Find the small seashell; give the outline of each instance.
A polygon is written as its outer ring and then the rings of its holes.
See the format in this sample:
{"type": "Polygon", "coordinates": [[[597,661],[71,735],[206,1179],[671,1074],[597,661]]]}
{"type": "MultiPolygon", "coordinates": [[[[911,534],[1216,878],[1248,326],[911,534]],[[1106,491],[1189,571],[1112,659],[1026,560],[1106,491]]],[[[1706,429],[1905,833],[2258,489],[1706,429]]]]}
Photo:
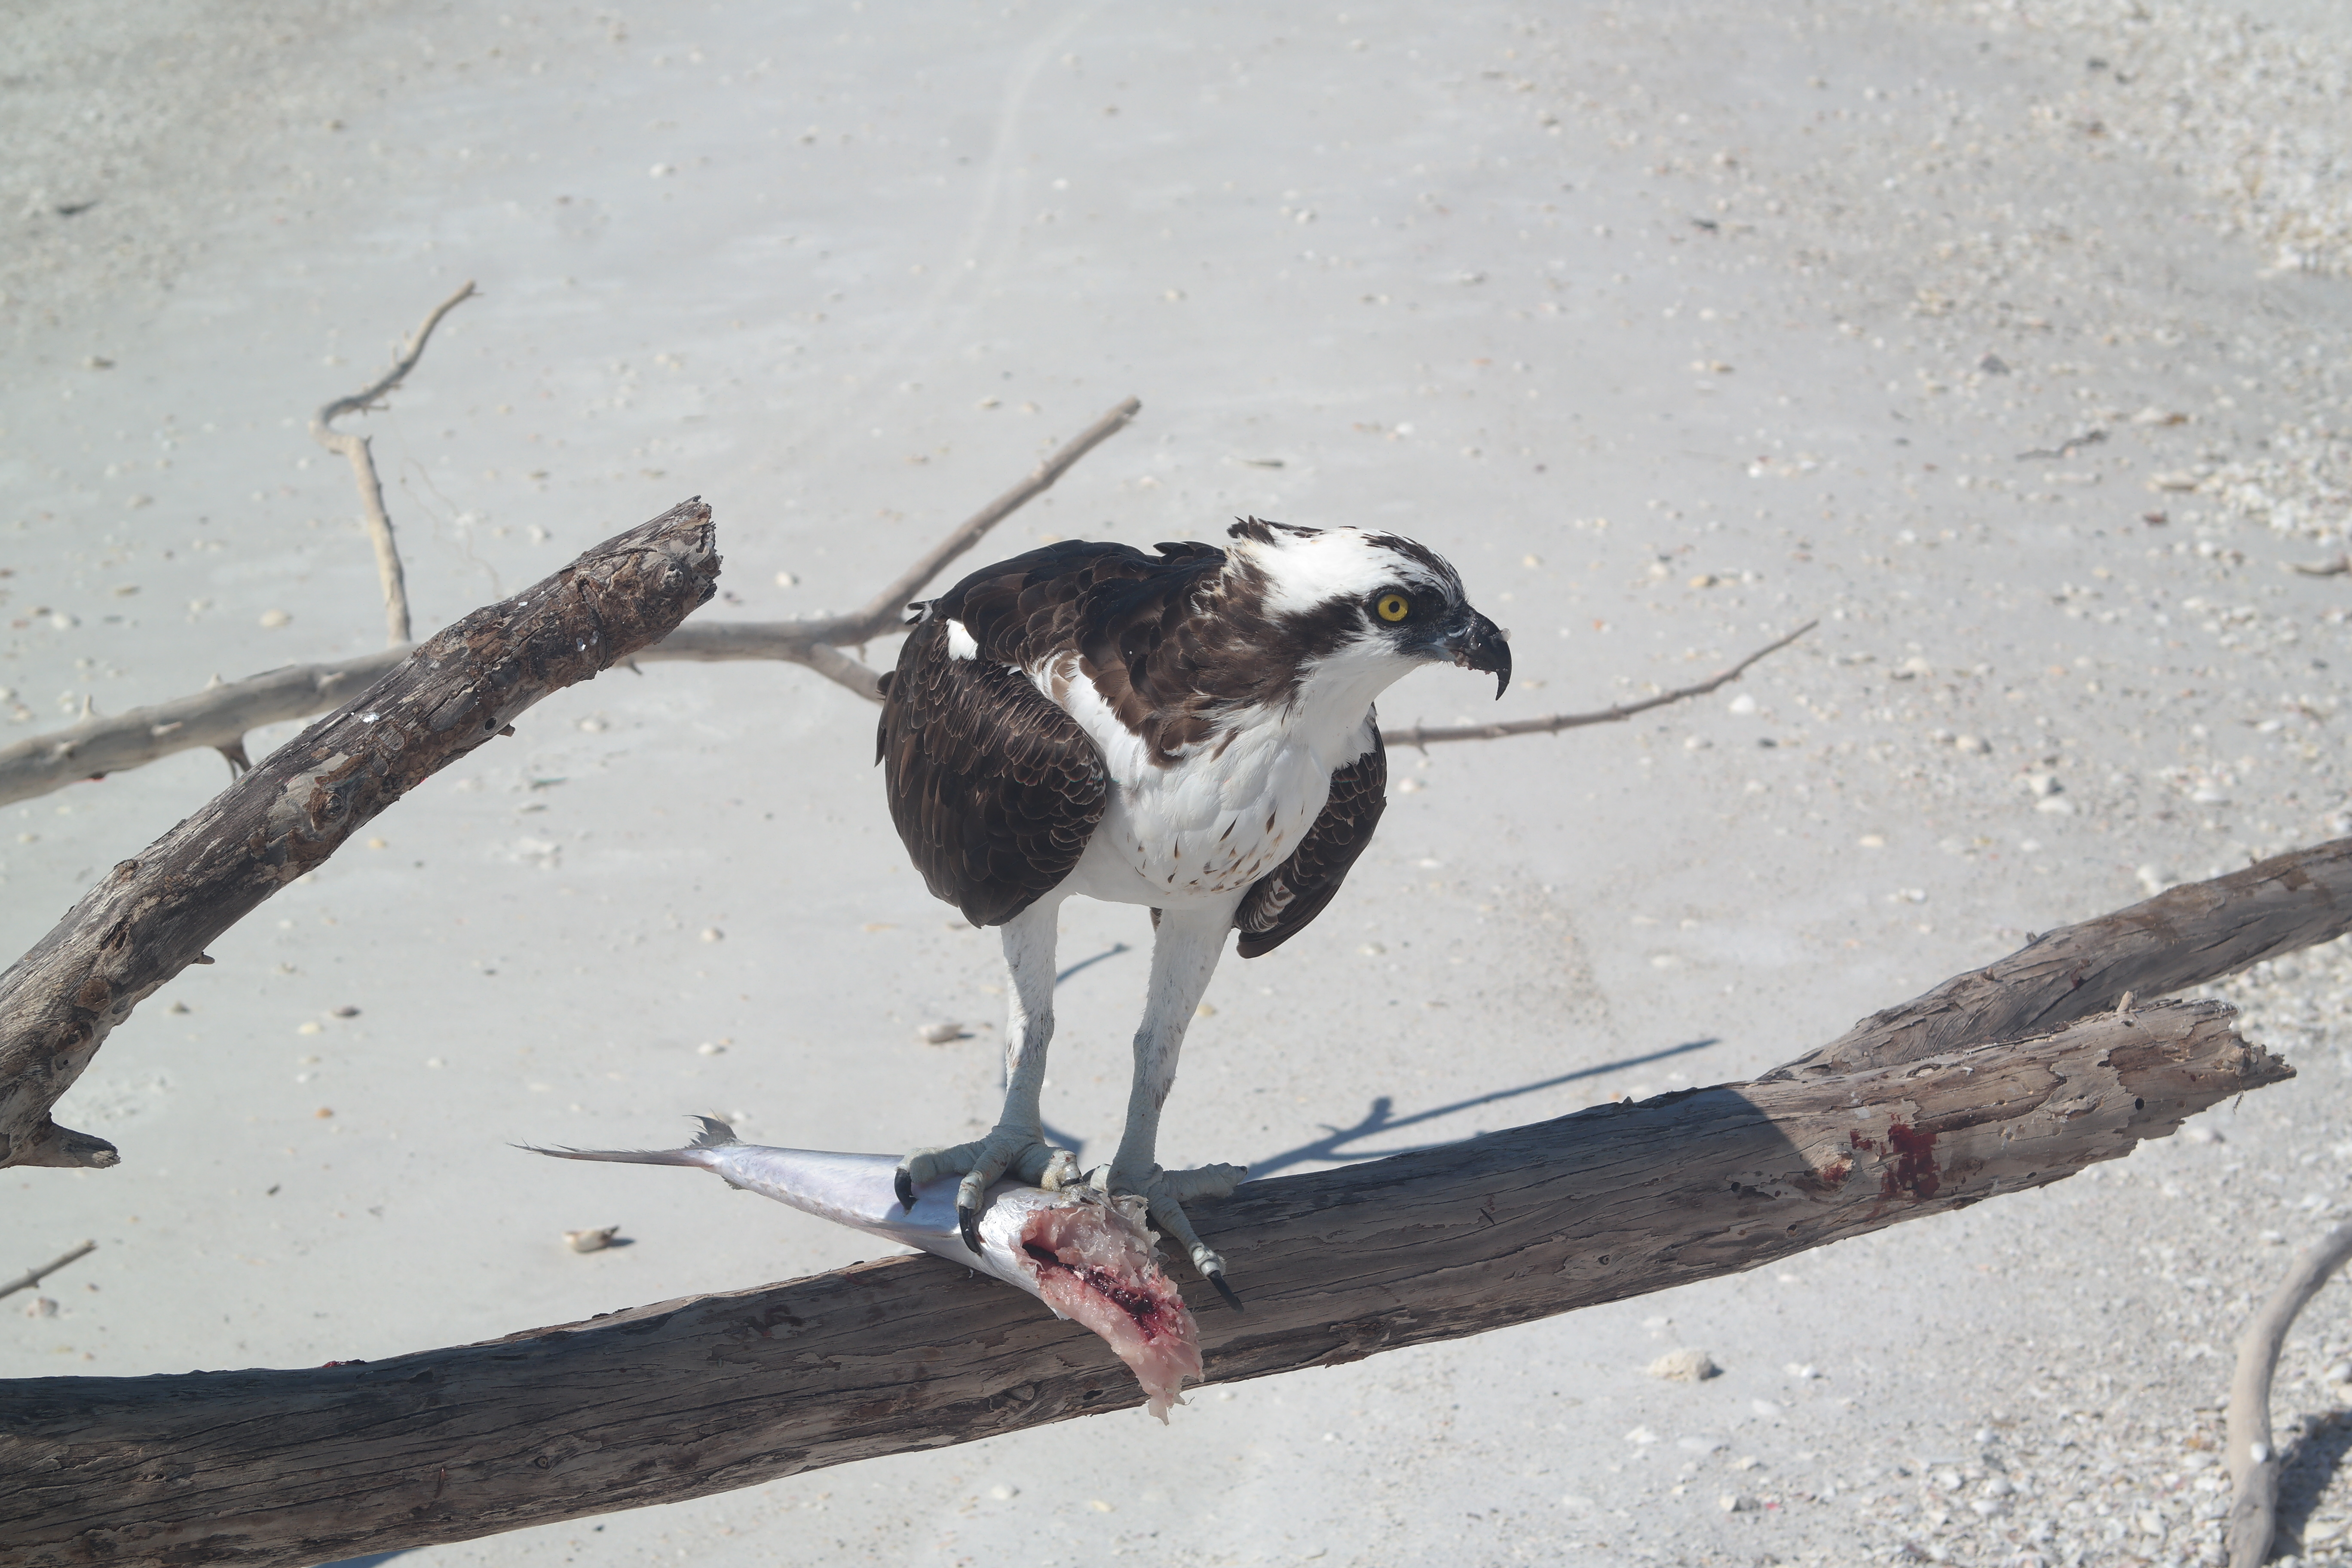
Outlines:
{"type": "Polygon", "coordinates": [[[320,1107],[316,1110],[313,1114],[315,1119],[331,1119],[334,1113],[331,1108],[320,1107]]]}
{"type": "Polygon", "coordinates": [[[961,1024],[952,1021],[936,1021],[920,1025],[916,1031],[918,1038],[924,1043],[931,1045],[944,1045],[964,1037],[964,1031],[961,1024]]]}
{"type": "Polygon", "coordinates": [[[1645,1370],[1649,1375],[1665,1380],[1696,1383],[1718,1375],[1721,1370],[1705,1351],[1679,1349],[1665,1353],[1650,1363],[1645,1370]]]}
{"type": "Polygon", "coordinates": [[[715,943],[724,940],[724,932],[717,927],[706,927],[699,933],[699,939],[706,942],[715,943]]]}
{"type": "Polygon", "coordinates": [[[290,624],[291,617],[289,614],[280,609],[271,609],[262,613],[258,618],[258,624],[263,627],[268,629],[279,629],[290,624]]]}
{"type": "Polygon", "coordinates": [[[331,1009],[331,1016],[347,1019],[360,1016],[361,1010],[354,1005],[343,1005],[331,1009]]]}
{"type": "Polygon", "coordinates": [[[562,1233],[562,1240],[568,1248],[576,1253],[586,1254],[608,1248],[616,1237],[621,1227],[616,1225],[594,1229],[570,1230],[562,1233]]]}

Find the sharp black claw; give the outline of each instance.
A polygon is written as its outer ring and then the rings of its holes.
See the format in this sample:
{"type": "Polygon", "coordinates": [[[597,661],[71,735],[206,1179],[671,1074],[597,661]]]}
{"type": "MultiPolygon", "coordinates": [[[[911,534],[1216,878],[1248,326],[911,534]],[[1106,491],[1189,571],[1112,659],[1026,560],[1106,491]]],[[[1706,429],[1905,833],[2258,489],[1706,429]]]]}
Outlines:
{"type": "Polygon", "coordinates": [[[902,1168],[895,1172],[895,1193],[902,1210],[910,1212],[916,1201],[914,1186],[909,1173],[902,1168]]]}
{"type": "Polygon", "coordinates": [[[1237,1313],[1245,1311],[1244,1305],[1235,1292],[1226,1281],[1223,1271],[1210,1271],[1206,1277],[1228,1306],[1237,1313]]]}
{"type": "Polygon", "coordinates": [[[976,1255],[982,1254],[982,1247],[978,1226],[978,1210],[964,1205],[960,1202],[958,1205],[958,1220],[962,1237],[970,1250],[976,1255]]]}

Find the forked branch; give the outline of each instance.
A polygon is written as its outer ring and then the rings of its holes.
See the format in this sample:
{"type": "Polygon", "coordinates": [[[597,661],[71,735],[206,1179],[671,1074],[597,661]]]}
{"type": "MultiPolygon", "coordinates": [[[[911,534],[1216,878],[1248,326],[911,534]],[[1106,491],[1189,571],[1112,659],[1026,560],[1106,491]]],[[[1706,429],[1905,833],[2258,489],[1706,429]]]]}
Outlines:
{"type": "Polygon", "coordinates": [[[397,387],[418,362],[435,328],[451,310],[476,292],[470,280],[427,313],[416,330],[397,350],[392,365],[378,380],[362,392],[327,403],[310,420],[310,433],[320,445],[345,457],[352,469],[376,557],[385,604],[388,647],[403,647],[412,639],[411,616],[404,586],[404,574],[367,437],[333,430],[333,421],[345,415],[378,407],[380,399],[397,387]]]}
{"type": "MultiPolygon", "coordinates": [[[[307,717],[331,708],[397,661],[397,651],[281,669],[111,717],[98,718],[0,749],[0,805],[141,765],[199,745],[242,757],[242,735],[259,725],[307,717]]],[[[1056,482],[1080,458],[1131,420],[1141,405],[1129,397],[1041,461],[1015,485],[961,524],[861,610],[850,615],[763,622],[709,622],[683,626],[637,657],[640,661],[770,659],[800,664],[872,701],[880,701],[879,673],[844,650],[897,630],[905,602],[1001,521],[1056,482]]],[[[389,374],[367,391],[327,406],[313,429],[391,388],[415,363],[434,323],[467,294],[461,290],[430,317],[389,374]]],[[[329,433],[320,439],[352,457],[364,497],[372,493],[373,469],[362,437],[329,433]]],[[[398,571],[387,520],[379,534],[380,556],[398,571]]]]}

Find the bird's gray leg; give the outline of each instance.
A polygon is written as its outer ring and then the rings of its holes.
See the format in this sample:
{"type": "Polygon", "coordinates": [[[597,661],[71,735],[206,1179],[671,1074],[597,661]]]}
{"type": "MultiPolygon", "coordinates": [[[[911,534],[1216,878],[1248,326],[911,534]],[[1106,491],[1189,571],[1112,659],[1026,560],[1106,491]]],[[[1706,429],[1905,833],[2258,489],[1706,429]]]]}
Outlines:
{"type": "Polygon", "coordinates": [[[1217,963],[1233,922],[1230,907],[1166,910],[1159,921],[1144,1020],[1134,1039],[1134,1068],[1125,1132],[1106,1177],[1097,1176],[1113,1193],[1136,1193],[1149,1199],[1151,1220],[1190,1255],[1196,1268],[1223,1289],[1223,1259],[1202,1243],[1180,1205],[1191,1197],[1227,1195],[1246,1174],[1246,1168],[1224,1163],[1174,1173],[1161,1171],[1155,1159],[1160,1113],[1172,1086],[1182,1039],[1217,963]]]}
{"type": "Polygon", "coordinates": [[[1006,1092],[998,1123],[983,1139],[949,1148],[919,1150],[900,1160],[896,1187],[902,1206],[912,1208],[915,1188],[942,1174],[962,1173],[956,1203],[967,1243],[977,1253],[977,1217],[985,1189],[1009,1173],[1018,1181],[1055,1188],[1076,1180],[1075,1156],[1045,1144],[1039,1100],[1054,1025],[1053,1002],[1059,899],[1040,900],[1000,930],[1012,986],[1006,1029],[1006,1092]]]}

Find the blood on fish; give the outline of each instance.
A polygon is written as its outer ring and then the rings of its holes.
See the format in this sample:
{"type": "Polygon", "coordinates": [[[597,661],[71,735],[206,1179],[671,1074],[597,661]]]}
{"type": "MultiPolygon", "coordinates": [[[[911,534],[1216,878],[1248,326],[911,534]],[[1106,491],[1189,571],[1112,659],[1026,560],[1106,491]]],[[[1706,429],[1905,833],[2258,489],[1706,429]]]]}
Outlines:
{"type": "Polygon", "coordinates": [[[1053,1309],[1098,1334],[1134,1373],[1147,1395],[1147,1410],[1164,1424],[1171,1405],[1184,1403],[1178,1393],[1184,1379],[1203,1374],[1196,1326],[1180,1294],[1153,1258],[1145,1237],[1112,1222],[1094,1205],[1038,1209],[1023,1225],[1022,1251],[1035,1265],[1037,1292],[1053,1309]]]}

